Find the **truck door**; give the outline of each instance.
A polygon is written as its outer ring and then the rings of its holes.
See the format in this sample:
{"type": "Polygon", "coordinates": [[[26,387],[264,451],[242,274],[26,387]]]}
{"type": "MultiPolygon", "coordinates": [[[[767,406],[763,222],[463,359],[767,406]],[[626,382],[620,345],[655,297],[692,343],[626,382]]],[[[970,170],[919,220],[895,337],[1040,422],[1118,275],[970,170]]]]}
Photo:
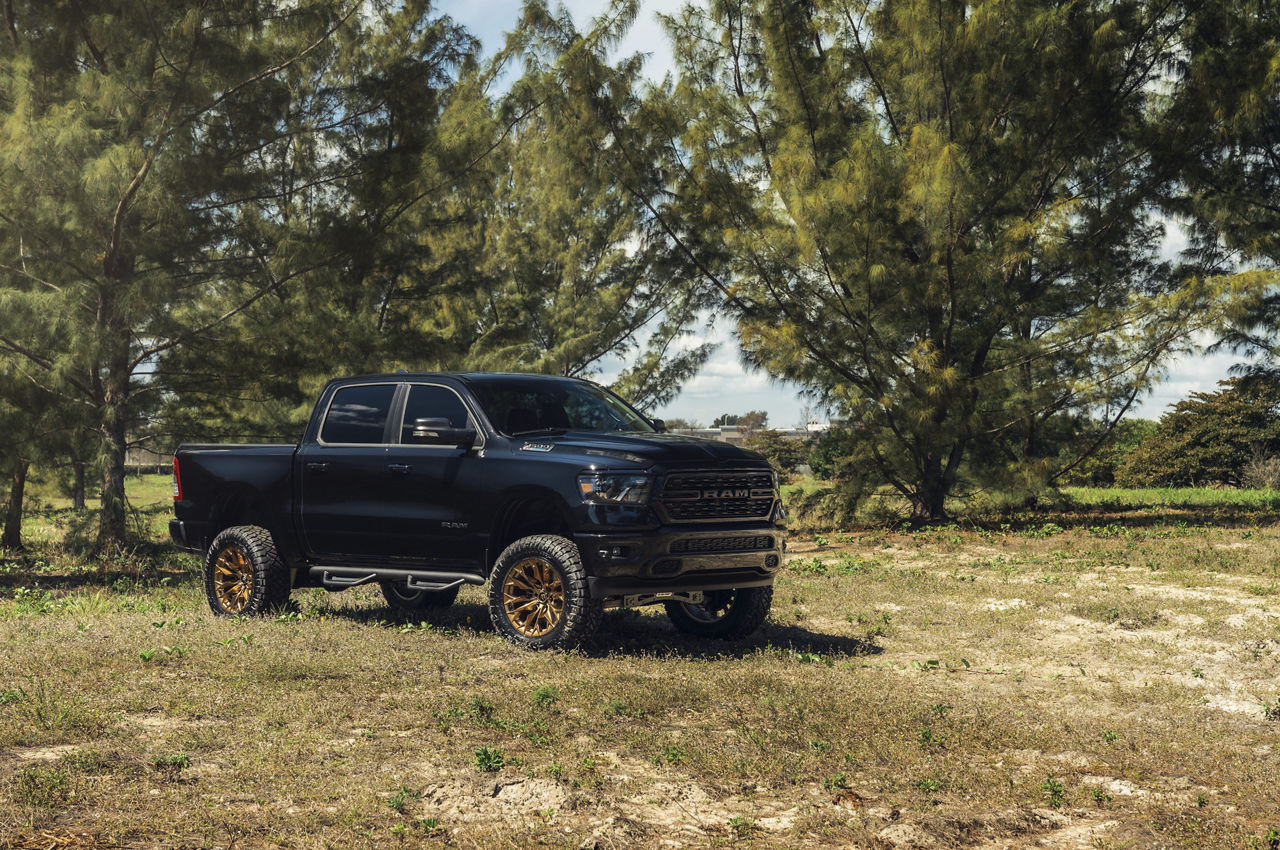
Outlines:
{"type": "Polygon", "coordinates": [[[444,384],[424,383],[408,384],[397,433],[388,449],[388,468],[391,472],[382,495],[387,521],[386,551],[394,561],[423,563],[436,568],[477,569],[487,543],[485,523],[478,521],[477,493],[484,463],[482,443],[471,449],[412,442],[413,425],[417,419],[447,419],[454,428],[474,428],[480,441],[484,439],[469,408],[457,392],[444,384]]]}
{"type": "Polygon", "coordinates": [[[342,564],[355,560],[378,559],[385,555],[385,543],[390,521],[379,499],[388,477],[388,445],[392,437],[390,418],[398,384],[392,382],[341,387],[331,397],[316,442],[303,444],[297,455],[301,524],[308,555],[342,564]]]}

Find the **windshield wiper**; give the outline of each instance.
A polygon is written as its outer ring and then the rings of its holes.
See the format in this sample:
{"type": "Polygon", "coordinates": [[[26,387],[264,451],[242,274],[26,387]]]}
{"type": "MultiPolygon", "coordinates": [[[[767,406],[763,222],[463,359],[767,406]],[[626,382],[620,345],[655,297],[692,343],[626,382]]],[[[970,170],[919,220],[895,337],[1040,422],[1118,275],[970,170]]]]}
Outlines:
{"type": "Polygon", "coordinates": [[[513,437],[537,434],[553,434],[564,433],[569,429],[561,427],[544,427],[540,428],[529,429],[512,432],[508,435],[513,437]]]}

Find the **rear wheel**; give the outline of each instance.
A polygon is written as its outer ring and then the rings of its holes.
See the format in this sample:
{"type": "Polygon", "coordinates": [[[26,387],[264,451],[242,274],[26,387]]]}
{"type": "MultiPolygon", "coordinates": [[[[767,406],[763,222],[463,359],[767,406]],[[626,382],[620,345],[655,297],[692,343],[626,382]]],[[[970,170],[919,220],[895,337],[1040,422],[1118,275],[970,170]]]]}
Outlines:
{"type": "Polygon", "coordinates": [[[204,575],[207,600],[213,613],[220,616],[261,615],[269,613],[283,606],[289,597],[291,588],[290,571],[278,552],[270,533],[264,528],[246,525],[227,528],[214,539],[206,558],[204,575]]]}
{"type": "Polygon", "coordinates": [[[393,608],[404,611],[445,610],[453,604],[458,594],[460,587],[456,585],[443,590],[430,590],[409,588],[406,582],[385,580],[379,583],[382,592],[388,604],[393,608]]]}
{"type": "Polygon", "coordinates": [[[726,639],[737,639],[744,638],[753,633],[762,625],[770,609],[773,592],[772,586],[709,591],[704,594],[704,601],[699,604],[676,602],[665,603],[666,614],[678,631],[697,636],[726,639]]]}
{"type": "Polygon", "coordinates": [[[531,649],[574,647],[592,635],[598,627],[602,616],[602,602],[589,597],[585,571],[577,547],[571,540],[555,535],[536,535],[520,539],[506,548],[496,562],[490,579],[489,596],[490,615],[498,632],[513,643],[531,649]]]}

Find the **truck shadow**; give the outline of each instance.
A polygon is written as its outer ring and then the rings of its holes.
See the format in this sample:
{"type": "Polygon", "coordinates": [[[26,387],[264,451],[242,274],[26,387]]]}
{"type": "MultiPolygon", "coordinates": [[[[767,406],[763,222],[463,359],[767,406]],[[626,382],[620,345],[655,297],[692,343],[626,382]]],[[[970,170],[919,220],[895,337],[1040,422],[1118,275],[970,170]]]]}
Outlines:
{"type": "MultiPolygon", "coordinates": [[[[598,658],[622,655],[666,656],[691,659],[742,658],[762,653],[771,653],[796,658],[804,662],[831,663],[843,659],[878,655],[884,650],[871,641],[851,636],[819,633],[799,626],[768,622],[757,632],[744,640],[730,641],[693,637],[677,631],[665,617],[613,611],[607,613],[598,632],[577,651],[585,657],[598,658]]],[[[485,605],[460,602],[443,611],[406,614],[387,607],[355,608],[332,608],[326,611],[327,616],[343,618],[374,627],[401,629],[412,627],[443,632],[471,632],[497,636],[485,605]]]]}

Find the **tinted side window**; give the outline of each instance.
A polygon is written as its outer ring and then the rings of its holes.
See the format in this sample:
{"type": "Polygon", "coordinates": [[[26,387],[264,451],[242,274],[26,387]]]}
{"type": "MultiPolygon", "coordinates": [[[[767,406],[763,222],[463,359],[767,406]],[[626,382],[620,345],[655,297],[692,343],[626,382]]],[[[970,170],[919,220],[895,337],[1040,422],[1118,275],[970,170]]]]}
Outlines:
{"type": "Polygon", "coordinates": [[[392,384],[375,385],[345,387],[336,392],[328,410],[320,438],[324,443],[348,443],[379,444],[383,443],[384,428],[396,386],[392,384]]]}
{"type": "Polygon", "coordinates": [[[469,414],[464,404],[455,392],[441,386],[415,385],[410,387],[400,438],[402,443],[410,443],[414,421],[419,418],[447,418],[454,428],[466,428],[469,421],[469,414]]]}

